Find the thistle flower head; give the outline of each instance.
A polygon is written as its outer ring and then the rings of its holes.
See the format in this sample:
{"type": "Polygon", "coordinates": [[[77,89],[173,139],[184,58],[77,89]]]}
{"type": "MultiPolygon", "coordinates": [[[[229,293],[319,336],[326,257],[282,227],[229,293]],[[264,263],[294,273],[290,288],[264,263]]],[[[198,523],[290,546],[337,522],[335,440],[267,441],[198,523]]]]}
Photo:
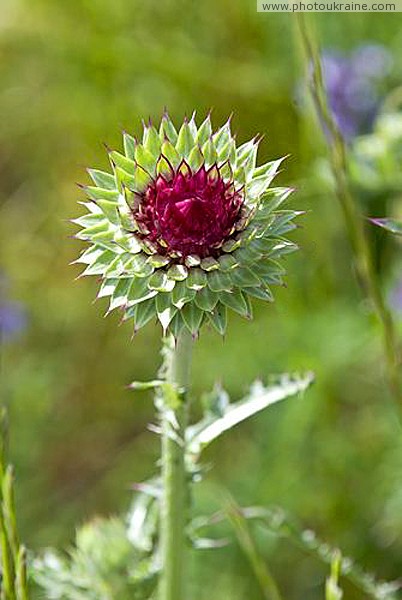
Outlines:
{"type": "Polygon", "coordinates": [[[204,164],[194,173],[184,160],[180,169],[176,172],[172,169],[168,177],[159,174],[140,197],[138,206],[133,209],[133,216],[143,232],[139,234],[141,239],[150,241],[161,255],[167,256],[174,261],[185,263],[186,257],[193,254],[203,258],[209,256],[218,256],[222,253],[220,249],[236,228],[242,217],[243,196],[235,187],[233,181],[225,182],[218,168],[206,169],[204,164]]]}
{"type": "Polygon", "coordinates": [[[135,331],[156,316],[165,330],[177,336],[184,327],[195,336],[203,322],[208,320],[221,334],[225,332],[227,307],[246,317],[251,317],[250,296],[272,301],[271,285],[281,284],[284,271],[277,261],[280,256],[296,248],[282,236],[295,227],[292,221],[298,212],[277,210],[292,190],[285,188],[271,188],[271,183],[281,163],[282,158],[256,167],[258,143],[255,139],[238,146],[231,133],[229,121],[214,133],[209,115],[198,128],[194,116],[177,130],[166,113],[158,129],[151,124],[145,125],[141,142],[124,132],[124,152],[109,151],[112,173],[89,169],[94,186],[84,186],[90,202],[84,202],[89,213],[73,221],[82,228],[76,237],[91,243],[76,262],[87,265],[83,275],[98,275],[103,279],[98,297],[110,296],[109,310],[122,309],[124,320],[134,318],[135,331]]]}

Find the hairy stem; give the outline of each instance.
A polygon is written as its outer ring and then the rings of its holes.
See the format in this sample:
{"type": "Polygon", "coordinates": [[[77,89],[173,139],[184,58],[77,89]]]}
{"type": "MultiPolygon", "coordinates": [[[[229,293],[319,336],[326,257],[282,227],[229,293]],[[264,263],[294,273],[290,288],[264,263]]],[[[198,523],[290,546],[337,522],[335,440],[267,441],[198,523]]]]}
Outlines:
{"type": "Polygon", "coordinates": [[[304,15],[300,13],[296,15],[303,46],[307,72],[310,73],[309,84],[311,94],[317,115],[325,130],[330,162],[335,183],[335,192],[341,206],[348,234],[352,247],[357,274],[363,291],[372,304],[381,326],[390,389],[397,400],[402,402],[401,362],[400,349],[392,316],[385,302],[374,271],[371,253],[364,228],[364,221],[358,210],[350,191],[348,181],[346,144],[329,107],[323,77],[320,55],[310,33],[304,15]]]}
{"type": "Polygon", "coordinates": [[[163,493],[161,509],[161,548],[162,570],[159,593],[159,600],[184,600],[185,596],[184,582],[185,566],[185,530],[187,518],[187,506],[188,494],[185,464],[185,434],[188,417],[188,398],[187,391],[189,380],[192,349],[192,335],[186,331],[180,334],[175,344],[171,343],[165,350],[165,376],[168,387],[165,391],[161,406],[162,420],[162,467],[163,493]]]}

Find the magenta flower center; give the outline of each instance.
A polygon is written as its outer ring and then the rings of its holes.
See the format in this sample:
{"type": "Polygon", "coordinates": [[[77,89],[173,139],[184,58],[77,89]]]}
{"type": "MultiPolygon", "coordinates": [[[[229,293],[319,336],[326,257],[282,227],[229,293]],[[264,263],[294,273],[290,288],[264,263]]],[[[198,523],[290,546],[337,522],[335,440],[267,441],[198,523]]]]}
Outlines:
{"type": "Polygon", "coordinates": [[[243,201],[243,196],[234,186],[233,182],[224,181],[216,167],[206,170],[204,166],[194,173],[188,168],[184,171],[173,173],[170,178],[159,175],[140,196],[140,200],[133,213],[140,230],[139,237],[155,246],[157,253],[179,258],[194,254],[203,258],[208,256],[219,257],[221,245],[236,232],[236,225],[240,220],[243,201]]]}

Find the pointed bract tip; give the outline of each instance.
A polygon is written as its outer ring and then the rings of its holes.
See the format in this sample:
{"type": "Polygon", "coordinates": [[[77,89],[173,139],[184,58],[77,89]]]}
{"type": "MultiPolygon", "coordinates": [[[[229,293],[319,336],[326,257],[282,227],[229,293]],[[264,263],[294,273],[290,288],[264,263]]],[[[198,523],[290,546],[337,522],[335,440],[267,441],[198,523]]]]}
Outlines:
{"type": "Polygon", "coordinates": [[[374,224],[374,225],[383,226],[386,221],[384,218],[378,217],[367,217],[367,220],[374,224]]]}
{"type": "MultiPolygon", "coordinates": [[[[125,314],[124,311],[121,317],[118,322],[118,327],[121,327],[125,321],[125,314]]],[[[124,307],[118,307],[119,310],[122,311],[124,310],[124,307]]]]}

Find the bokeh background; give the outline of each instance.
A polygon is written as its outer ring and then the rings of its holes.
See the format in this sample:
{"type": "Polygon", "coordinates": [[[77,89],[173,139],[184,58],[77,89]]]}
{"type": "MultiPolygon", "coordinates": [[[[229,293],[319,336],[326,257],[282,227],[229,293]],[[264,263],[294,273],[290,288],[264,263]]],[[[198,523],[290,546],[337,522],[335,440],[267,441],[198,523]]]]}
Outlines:
{"type": "MultiPolygon", "coordinates": [[[[288,257],[288,288],[277,290],[275,305],[255,304],[255,320],[249,323],[233,316],[224,342],[210,330],[203,331],[195,352],[193,397],[220,380],[236,400],[252,380],[287,371],[314,370],[317,384],[302,398],[287,400],[226,435],[208,451],[207,460],[215,466],[196,492],[196,511],[203,512],[219,507],[226,486],[241,504],[282,505],[307,526],[386,580],[402,574],[402,442],[396,409],[385,384],[380,332],[356,283],[351,252],[340,210],[326,175],[324,138],[310,112],[302,82],[301,54],[292,14],[256,14],[254,1],[205,0],[201,2],[102,0],[34,0],[3,0],[0,19],[0,273],[1,401],[8,406],[10,423],[9,456],[17,471],[17,502],[22,537],[30,548],[64,547],[73,539],[75,527],[93,516],[126,511],[131,499],[130,486],[154,473],[160,440],[146,428],[154,413],[150,394],[129,392],[125,387],[131,380],[152,378],[159,364],[160,330],[150,324],[133,339],[130,324],[119,327],[119,314],[104,320],[105,302],[94,303],[96,280],[77,280],[79,266],[69,266],[81,247],[68,220],[81,214],[77,201],[84,198],[74,182],[87,183],[86,166],[108,167],[103,143],[120,149],[122,129],[138,134],[141,117],[158,119],[166,105],[177,122],[196,107],[201,119],[212,106],[216,126],[234,112],[233,127],[241,141],[263,132],[260,161],[290,153],[281,181],[298,187],[291,205],[307,212],[293,238],[301,245],[301,252],[288,257]]],[[[359,48],[381,44],[388,58],[380,69],[372,111],[402,80],[402,21],[398,14],[316,14],[315,30],[326,53],[347,59],[359,48]]],[[[235,542],[224,549],[200,553],[193,583],[198,598],[261,598],[249,566],[235,542]]],[[[322,598],[325,570],[317,561],[279,541],[260,539],[260,546],[287,600],[322,598]]],[[[401,248],[385,234],[369,231],[376,255],[378,275],[400,325],[402,300],[398,294],[401,248]]],[[[382,217],[384,209],[398,211],[399,194],[385,195],[357,193],[363,213],[382,217]]],[[[335,94],[373,62],[369,54],[353,72],[342,73],[335,94]]],[[[353,111],[365,110],[365,93],[352,97],[353,111]]],[[[364,596],[346,584],[347,598],[358,600],[364,596]]],[[[371,119],[352,135],[370,130],[371,119]]]]}

